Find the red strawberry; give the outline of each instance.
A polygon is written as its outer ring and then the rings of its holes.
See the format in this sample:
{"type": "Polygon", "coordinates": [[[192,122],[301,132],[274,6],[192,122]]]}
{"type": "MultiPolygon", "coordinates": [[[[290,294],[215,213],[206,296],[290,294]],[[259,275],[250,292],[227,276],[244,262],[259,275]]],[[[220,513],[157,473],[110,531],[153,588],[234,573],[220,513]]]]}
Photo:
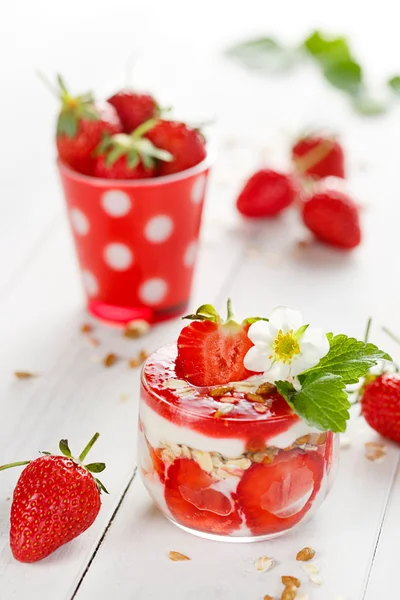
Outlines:
{"type": "MultiPolygon", "coordinates": [[[[98,514],[101,506],[100,496],[101,490],[106,491],[103,485],[91,474],[103,471],[105,467],[104,463],[94,463],[83,466],[75,461],[72,457],[66,440],[61,440],[60,446],[63,456],[46,455],[29,463],[22,473],[15,488],[11,510],[11,521],[10,544],[14,557],[21,562],[35,562],[44,558],[66,543],[78,536],[91,526],[98,514]]],[[[83,461],[99,434],[95,434],[79,458],[79,463],[83,461]]],[[[27,463],[17,463],[0,467],[0,470],[21,464],[27,463]]]]}
{"type": "Polygon", "coordinates": [[[201,162],[206,157],[205,141],[202,135],[195,129],[189,127],[183,123],[161,120],[148,132],[147,136],[156,147],[167,151],[173,156],[173,160],[168,163],[161,163],[159,174],[166,175],[183,171],[192,167],[201,162]]]}
{"type": "Polygon", "coordinates": [[[193,322],[181,331],[177,343],[178,347],[177,366],[187,380],[194,385],[201,386],[214,386],[244,379],[253,374],[244,367],[244,356],[253,345],[247,335],[249,325],[245,320],[241,325],[233,320],[230,303],[228,300],[228,318],[226,322],[222,322],[221,317],[211,305],[202,305],[195,315],[190,315],[184,318],[193,319],[193,322]]]}
{"type": "Polygon", "coordinates": [[[93,172],[93,176],[114,179],[138,179],[151,177],[155,175],[157,165],[159,161],[169,161],[173,158],[167,151],[156,148],[144,135],[153,127],[156,122],[155,120],[149,120],[138,127],[134,132],[129,135],[120,133],[112,136],[106,136],[98,147],[95,154],[93,172]]]}
{"type": "Polygon", "coordinates": [[[324,472],[324,458],[316,453],[299,450],[293,450],[288,452],[278,454],[273,462],[265,464],[253,464],[243,475],[237,489],[237,501],[245,516],[246,523],[254,535],[276,533],[290,528],[300,521],[310,508],[313,500],[320,488],[324,472]]]}
{"type": "Polygon", "coordinates": [[[153,97],[148,94],[140,94],[130,90],[121,90],[107,100],[116,110],[123,126],[125,133],[130,133],[143,123],[148,120],[159,116],[160,112],[159,106],[153,97]]]}
{"type": "Polygon", "coordinates": [[[400,444],[400,376],[397,374],[384,373],[368,382],[364,388],[361,400],[361,407],[363,415],[370,426],[383,436],[400,444]]]}
{"type": "Polygon", "coordinates": [[[215,481],[210,475],[203,471],[195,461],[188,459],[176,459],[168,469],[165,487],[165,500],[172,514],[180,524],[201,531],[211,532],[215,534],[226,534],[240,527],[241,520],[233,500],[221,492],[211,488],[215,481]]]}
{"type": "Polygon", "coordinates": [[[285,174],[274,171],[270,169],[262,169],[251,176],[244,187],[237,199],[237,208],[245,217],[270,217],[276,215],[292,204],[298,194],[298,187],[293,178],[285,174]]]}
{"type": "Polygon", "coordinates": [[[88,94],[76,97],[70,96],[60,76],[58,79],[61,90],[60,96],[62,107],[58,117],[56,143],[60,160],[75,170],[88,175],[92,173],[93,160],[92,153],[101,141],[104,135],[117,133],[122,131],[122,126],[114,107],[107,103],[95,103],[92,96],[88,94]]]}
{"type": "Polygon", "coordinates": [[[333,246],[343,249],[352,249],[359,245],[361,241],[361,235],[358,210],[356,205],[348,196],[341,192],[334,190],[325,190],[327,191],[317,192],[306,200],[303,206],[302,213],[304,223],[314,234],[319,240],[333,246]]]}
{"type": "Polygon", "coordinates": [[[297,169],[300,173],[311,177],[314,179],[320,179],[332,176],[341,178],[345,178],[344,155],[342,147],[335,139],[316,135],[309,135],[299,140],[292,148],[292,159],[297,169]]]}

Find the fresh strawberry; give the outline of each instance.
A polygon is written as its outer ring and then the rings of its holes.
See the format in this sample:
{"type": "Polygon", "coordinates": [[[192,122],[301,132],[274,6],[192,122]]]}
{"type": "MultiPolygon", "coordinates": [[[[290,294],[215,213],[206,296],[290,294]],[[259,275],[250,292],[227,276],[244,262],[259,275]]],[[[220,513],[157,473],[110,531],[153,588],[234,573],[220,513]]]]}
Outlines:
{"type": "Polygon", "coordinates": [[[279,453],[271,463],[261,464],[253,464],[243,475],[237,489],[237,500],[246,520],[247,525],[254,535],[277,533],[290,528],[300,521],[311,506],[312,502],[320,488],[324,472],[324,458],[316,453],[299,450],[292,450],[285,453],[279,453]]]}
{"type": "Polygon", "coordinates": [[[230,301],[228,301],[228,318],[224,323],[220,316],[211,305],[204,305],[199,308],[195,315],[189,315],[185,318],[193,320],[191,324],[182,329],[177,342],[178,348],[177,367],[186,379],[195,386],[209,386],[220,385],[235,381],[239,381],[253,374],[244,367],[244,357],[253,344],[247,336],[249,325],[245,320],[241,325],[233,320],[230,301]]]}
{"type": "Polygon", "coordinates": [[[78,536],[91,526],[98,514],[101,506],[100,496],[101,490],[106,491],[103,484],[91,474],[103,471],[105,467],[104,463],[81,464],[99,435],[96,433],[79,457],[79,461],[75,461],[71,455],[67,440],[61,440],[59,447],[64,456],[46,455],[29,462],[17,463],[0,467],[0,470],[23,464],[29,464],[22,473],[15,488],[11,510],[11,521],[10,544],[14,557],[21,562],[35,562],[44,558],[66,543],[78,536]]]}
{"type": "Polygon", "coordinates": [[[172,121],[159,120],[159,122],[148,132],[147,136],[156,147],[167,151],[173,156],[173,160],[168,163],[164,163],[160,164],[159,175],[166,175],[183,171],[192,167],[201,162],[206,157],[205,141],[202,135],[195,129],[190,128],[186,124],[172,121]]]}
{"type": "Polygon", "coordinates": [[[183,458],[174,460],[168,470],[165,485],[165,499],[172,516],[176,518],[179,523],[190,528],[216,534],[227,534],[236,529],[240,526],[241,520],[233,500],[219,491],[210,487],[216,482],[210,475],[201,469],[197,462],[183,458]]]}
{"type": "Polygon", "coordinates": [[[314,179],[320,179],[332,176],[341,178],[345,178],[344,157],[343,149],[336,139],[317,135],[309,135],[300,139],[292,148],[292,159],[298,172],[303,175],[306,175],[314,179]]]}
{"type": "Polygon", "coordinates": [[[376,377],[371,376],[371,380],[364,387],[361,399],[361,405],[362,413],[369,425],[381,435],[394,441],[400,444],[400,376],[396,374],[385,373],[376,377]]]}
{"type": "Polygon", "coordinates": [[[95,155],[93,171],[93,176],[114,179],[138,179],[151,177],[155,175],[157,165],[159,161],[171,161],[172,157],[167,151],[156,148],[149,139],[143,136],[155,125],[156,120],[149,120],[142,124],[130,135],[121,133],[105,137],[96,150],[95,155]]]}
{"type": "Polygon", "coordinates": [[[288,175],[274,171],[270,169],[262,169],[252,175],[245,185],[237,199],[237,208],[245,217],[271,217],[276,215],[292,204],[298,194],[298,187],[293,178],[288,175]]]}
{"type": "Polygon", "coordinates": [[[348,196],[341,192],[334,190],[327,190],[316,193],[307,199],[303,205],[302,212],[303,220],[305,224],[314,234],[321,241],[336,247],[349,250],[354,248],[360,244],[361,240],[361,234],[358,210],[355,204],[348,196]]]}
{"type": "Polygon", "coordinates": [[[58,117],[56,143],[60,160],[78,172],[91,175],[93,163],[92,153],[101,141],[104,135],[117,133],[122,131],[122,126],[116,111],[110,103],[95,103],[91,94],[74,97],[70,96],[62,79],[58,75],[58,80],[61,90],[59,95],[61,100],[62,106],[58,117]]]}
{"type": "Polygon", "coordinates": [[[130,90],[121,90],[107,100],[116,110],[123,126],[125,133],[130,133],[143,123],[148,120],[159,116],[160,112],[159,106],[153,97],[149,94],[140,94],[130,90]]]}

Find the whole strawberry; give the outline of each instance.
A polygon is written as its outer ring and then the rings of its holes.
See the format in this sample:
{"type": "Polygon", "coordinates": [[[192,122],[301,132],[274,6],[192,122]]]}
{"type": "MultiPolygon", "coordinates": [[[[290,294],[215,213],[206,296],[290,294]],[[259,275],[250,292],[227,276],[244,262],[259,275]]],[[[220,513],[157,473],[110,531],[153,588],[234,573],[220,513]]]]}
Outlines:
{"type": "Polygon", "coordinates": [[[384,373],[368,382],[364,387],[361,399],[361,407],[362,413],[369,425],[381,435],[394,441],[400,444],[400,376],[397,374],[384,373]]]}
{"type": "Polygon", "coordinates": [[[60,88],[59,96],[62,104],[57,123],[56,144],[60,160],[78,172],[88,175],[92,175],[93,159],[92,153],[101,141],[104,135],[117,133],[122,131],[122,126],[117,113],[113,106],[107,102],[99,103],[95,102],[91,94],[85,94],[81,96],[72,97],[67,90],[62,78],[58,75],[58,81],[60,88]]]}
{"type": "Polygon", "coordinates": [[[166,175],[183,171],[192,167],[201,162],[206,156],[205,140],[198,130],[191,128],[183,123],[171,121],[159,120],[157,124],[148,132],[147,137],[157,148],[168,151],[172,155],[173,161],[161,163],[159,169],[159,175],[166,175]]]}
{"type": "Polygon", "coordinates": [[[358,210],[356,204],[345,194],[336,190],[330,189],[325,191],[321,191],[314,194],[305,201],[302,208],[302,215],[304,223],[313,233],[317,238],[323,242],[332,246],[346,250],[352,249],[359,245],[361,241],[361,234],[358,210]]]}
{"type": "Polygon", "coordinates": [[[112,136],[106,136],[96,150],[93,169],[93,176],[114,179],[139,179],[151,177],[156,174],[156,170],[161,161],[169,162],[173,159],[169,152],[156,148],[149,139],[143,136],[158,122],[155,120],[149,120],[142,124],[130,135],[122,133],[116,134],[112,136]]]}
{"type": "Polygon", "coordinates": [[[48,454],[30,462],[12,464],[3,466],[0,470],[23,464],[29,464],[22,473],[14,491],[11,513],[10,545],[14,557],[21,562],[31,563],[45,558],[61,546],[78,536],[91,526],[98,514],[101,506],[100,496],[101,490],[107,492],[102,483],[91,474],[105,470],[105,463],[81,464],[98,437],[97,432],[76,461],[72,456],[66,440],[61,440],[60,449],[63,455],[58,456],[48,454]]]}
{"type": "Polygon", "coordinates": [[[321,179],[332,176],[341,178],[345,178],[344,153],[342,147],[335,138],[318,135],[309,135],[300,139],[292,148],[292,159],[295,165],[296,169],[300,174],[308,176],[314,179],[321,179]]]}
{"type": "Polygon", "coordinates": [[[293,203],[298,194],[298,187],[293,178],[288,175],[269,169],[262,169],[252,175],[245,185],[237,199],[236,205],[240,213],[247,217],[272,217],[278,214],[293,203]]]}
{"type": "Polygon", "coordinates": [[[147,121],[160,115],[160,109],[155,99],[149,94],[140,94],[130,90],[121,90],[108,99],[108,102],[116,109],[125,133],[130,133],[135,130],[138,126],[147,121]]]}

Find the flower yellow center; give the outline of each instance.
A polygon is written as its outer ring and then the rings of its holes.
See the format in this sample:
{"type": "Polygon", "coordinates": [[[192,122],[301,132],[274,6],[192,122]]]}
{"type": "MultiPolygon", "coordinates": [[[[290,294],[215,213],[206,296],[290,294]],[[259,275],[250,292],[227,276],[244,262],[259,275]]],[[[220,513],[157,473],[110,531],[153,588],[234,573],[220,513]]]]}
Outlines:
{"type": "Polygon", "coordinates": [[[273,343],[274,356],[269,357],[274,358],[284,363],[290,363],[295,355],[300,353],[300,347],[298,341],[294,335],[293,329],[285,333],[281,329],[273,343]]]}

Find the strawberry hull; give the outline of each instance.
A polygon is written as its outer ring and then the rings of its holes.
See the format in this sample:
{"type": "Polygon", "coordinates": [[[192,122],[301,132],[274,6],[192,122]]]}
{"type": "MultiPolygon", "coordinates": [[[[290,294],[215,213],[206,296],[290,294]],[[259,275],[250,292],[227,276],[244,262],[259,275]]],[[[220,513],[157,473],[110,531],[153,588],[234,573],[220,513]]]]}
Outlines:
{"type": "Polygon", "coordinates": [[[162,512],[176,524],[193,533],[214,539],[248,541],[264,539],[284,533],[308,518],[325,498],[336,463],[338,447],[337,436],[311,428],[294,414],[277,392],[267,393],[261,400],[255,392],[260,388],[260,377],[256,375],[240,382],[234,382],[222,388],[198,388],[181,379],[175,364],[177,350],[174,345],[159,350],[149,358],[142,372],[139,437],[139,465],[145,485],[162,512]]]}
{"type": "Polygon", "coordinates": [[[196,257],[203,205],[210,161],[206,160],[191,169],[169,176],[129,181],[96,178],[82,175],[59,163],[59,170],[89,310],[94,316],[115,323],[124,323],[140,318],[153,322],[165,320],[183,313],[189,300],[196,257]]]}

